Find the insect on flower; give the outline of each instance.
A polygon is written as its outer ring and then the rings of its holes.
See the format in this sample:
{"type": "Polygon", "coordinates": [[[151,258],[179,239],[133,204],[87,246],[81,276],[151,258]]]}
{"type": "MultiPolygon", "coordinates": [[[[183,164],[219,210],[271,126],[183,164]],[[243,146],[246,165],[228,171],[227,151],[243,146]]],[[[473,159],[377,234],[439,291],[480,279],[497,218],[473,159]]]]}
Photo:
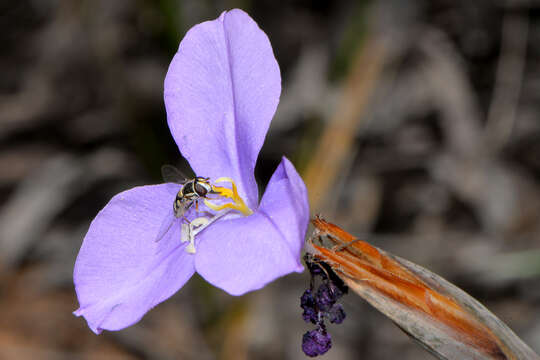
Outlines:
{"type": "Polygon", "coordinates": [[[195,253],[194,238],[196,233],[202,231],[206,226],[227,214],[229,211],[236,210],[247,216],[253,212],[245,204],[238,194],[233,180],[229,178],[224,177],[216,179],[214,183],[225,182],[231,182],[232,189],[211,185],[209,177],[196,176],[195,178],[189,179],[179,170],[171,165],[164,165],[161,170],[164,181],[171,183],[182,185],[176,194],[172,211],[165,216],[157,235],[155,242],[160,241],[169,231],[173,225],[176,219],[181,219],[181,241],[190,243],[186,249],[188,253],[195,253]],[[186,216],[194,203],[197,214],[199,211],[199,199],[204,199],[206,207],[219,213],[214,215],[205,211],[202,217],[196,217],[191,220],[186,216]],[[219,205],[210,203],[206,200],[215,200],[221,198],[229,198],[234,202],[219,205]],[[209,194],[216,194],[217,198],[210,198],[206,196],[209,194]],[[194,230],[198,227],[198,231],[194,230]]]}
{"type": "Polygon", "coordinates": [[[197,213],[199,209],[199,199],[208,199],[207,195],[211,193],[218,194],[210,183],[209,178],[197,176],[193,179],[189,179],[179,170],[171,165],[164,165],[161,169],[163,179],[167,182],[183,185],[176,195],[173,204],[173,210],[169,215],[165,217],[159,230],[155,242],[160,241],[169,231],[174,223],[175,219],[183,218],[181,242],[189,241],[190,243],[186,249],[189,253],[195,253],[194,240],[194,228],[206,225],[211,221],[204,217],[198,217],[191,221],[186,216],[187,211],[195,204],[197,213]]]}
{"type": "Polygon", "coordinates": [[[212,187],[209,181],[209,178],[197,176],[195,178],[188,180],[176,167],[169,165],[165,165],[161,168],[162,176],[165,182],[171,182],[183,185],[177,194],[173,204],[173,209],[175,217],[178,218],[182,217],[189,222],[189,221],[185,216],[186,211],[189,210],[194,203],[198,211],[198,200],[201,198],[206,198],[207,194],[212,193],[212,187]]]}

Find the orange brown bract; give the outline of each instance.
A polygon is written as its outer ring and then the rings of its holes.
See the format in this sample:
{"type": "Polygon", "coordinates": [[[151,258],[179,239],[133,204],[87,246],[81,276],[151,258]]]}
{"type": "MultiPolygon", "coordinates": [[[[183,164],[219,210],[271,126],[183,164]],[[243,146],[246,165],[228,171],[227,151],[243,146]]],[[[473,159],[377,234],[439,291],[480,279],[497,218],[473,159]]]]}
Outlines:
{"type": "Polygon", "coordinates": [[[402,324],[396,319],[405,314],[407,318],[413,313],[438,328],[445,327],[445,334],[449,333],[459,342],[492,359],[517,359],[489,328],[476,319],[474,315],[453,298],[420,277],[418,273],[412,271],[394,258],[364,241],[358,239],[337,226],[318,216],[311,220],[316,229],[313,235],[308,241],[308,252],[312,253],[314,260],[325,262],[352,289],[388,316],[389,312],[397,318],[390,316],[402,329],[402,324]],[[326,237],[334,246],[330,248],[315,244],[326,237]],[[369,296],[369,292],[377,292],[378,299],[369,296]],[[384,311],[390,306],[391,311],[384,311]]]}

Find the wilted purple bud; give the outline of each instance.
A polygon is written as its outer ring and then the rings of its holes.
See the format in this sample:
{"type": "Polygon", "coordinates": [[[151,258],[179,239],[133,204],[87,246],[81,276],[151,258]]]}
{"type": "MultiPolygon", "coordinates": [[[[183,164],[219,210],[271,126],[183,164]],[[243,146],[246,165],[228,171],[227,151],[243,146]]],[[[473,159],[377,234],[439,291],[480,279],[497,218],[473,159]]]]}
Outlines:
{"type": "Polygon", "coordinates": [[[342,323],[346,316],[346,315],[341,304],[334,304],[330,310],[329,310],[327,315],[331,323],[340,324],[342,323]]]}
{"type": "Polygon", "coordinates": [[[326,353],[332,346],[331,342],[331,338],[330,334],[326,332],[323,328],[318,327],[316,330],[309,331],[303,335],[302,344],[302,349],[304,353],[308,356],[313,357],[326,353]]]}
{"type": "Polygon", "coordinates": [[[329,310],[335,302],[336,300],[328,284],[324,283],[325,284],[321,284],[317,291],[316,295],[316,299],[317,305],[318,306],[320,310],[325,311],[329,310]]]}
{"type": "Polygon", "coordinates": [[[301,298],[301,306],[304,311],[302,315],[303,319],[307,322],[311,322],[316,325],[316,329],[308,332],[303,335],[302,344],[302,349],[307,356],[314,357],[325,353],[331,348],[331,338],[326,330],[325,321],[326,319],[333,323],[338,324],[342,323],[346,316],[344,311],[342,305],[336,303],[339,298],[347,293],[348,289],[341,279],[323,262],[315,262],[312,257],[306,255],[304,259],[311,275],[310,288],[304,292],[301,298]],[[322,281],[317,288],[315,285],[315,277],[321,275],[322,281]]]}
{"type": "Polygon", "coordinates": [[[316,301],[318,306],[320,310],[324,311],[328,311],[344,293],[332,282],[331,282],[321,284],[317,292],[316,297],[316,301]]]}
{"type": "Polygon", "coordinates": [[[304,293],[301,298],[301,306],[304,311],[302,315],[304,321],[309,322],[316,324],[318,320],[318,312],[315,307],[316,305],[315,299],[311,290],[307,289],[304,293]]]}

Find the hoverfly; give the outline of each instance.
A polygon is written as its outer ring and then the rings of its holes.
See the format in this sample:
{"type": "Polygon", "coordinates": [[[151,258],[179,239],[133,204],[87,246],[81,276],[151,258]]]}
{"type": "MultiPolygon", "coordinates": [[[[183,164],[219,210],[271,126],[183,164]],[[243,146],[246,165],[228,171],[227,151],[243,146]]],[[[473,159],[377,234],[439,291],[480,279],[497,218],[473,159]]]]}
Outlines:
{"type": "Polygon", "coordinates": [[[182,185],[176,196],[173,206],[174,213],[177,218],[183,217],[186,211],[195,203],[198,208],[198,200],[201,198],[206,198],[207,194],[213,192],[208,178],[197,176],[194,179],[188,180],[178,169],[171,165],[164,165],[161,169],[162,175],[165,182],[174,182],[182,185]]]}
{"type": "Polygon", "coordinates": [[[198,210],[198,199],[205,198],[208,194],[213,192],[209,179],[210,178],[197,176],[195,178],[191,179],[186,178],[178,169],[171,165],[165,165],[161,167],[162,176],[165,182],[170,182],[183,185],[182,186],[176,195],[176,197],[173,203],[173,212],[164,221],[159,231],[156,241],[159,241],[168,231],[172,225],[175,218],[182,218],[189,223],[189,220],[183,215],[195,204],[198,210]]]}

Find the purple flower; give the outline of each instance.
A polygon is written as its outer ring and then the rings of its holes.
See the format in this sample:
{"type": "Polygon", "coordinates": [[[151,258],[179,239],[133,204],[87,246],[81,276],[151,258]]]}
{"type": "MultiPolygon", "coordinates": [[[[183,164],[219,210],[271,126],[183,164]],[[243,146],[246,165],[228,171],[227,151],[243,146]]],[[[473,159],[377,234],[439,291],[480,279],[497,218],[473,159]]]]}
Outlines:
{"type": "MultiPolygon", "coordinates": [[[[104,330],[118,330],[138,322],[146,312],[178,291],[196,271],[212,284],[233,295],[240,295],[260,288],[277,278],[291,272],[301,272],[303,268],[299,259],[308,222],[309,210],[305,185],[290,162],[284,157],[270,180],[259,203],[254,167],[272,117],[278,104],[281,88],[280,72],[267,36],[247,14],[240,10],[225,12],[216,20],[202,23],[191,29],[182,41],[167,73],[164,92],[169,127],[182,155],[186,158],[197,175],[207,177],[212,181],[224,177],[232,179],[237,187],[238,195],[233,197],[234,205],[242,204],[253,212],[249,217],[234,210],[226,214],[222,209],[187,237],[195,243],[186,242],[187,221],[173,216],[173,203],[181,185],[171,183],[137,187],[116,195],[92,221],[75,264],[74,281],[80,307],[74,314],[85,317],[90,328],[97,334],[104,330]]],[[[192,220],[195,216],[194,205],[185,215],[192,220]]],[[[209,206],[214,210],[228,207],[209,206]]]]}

